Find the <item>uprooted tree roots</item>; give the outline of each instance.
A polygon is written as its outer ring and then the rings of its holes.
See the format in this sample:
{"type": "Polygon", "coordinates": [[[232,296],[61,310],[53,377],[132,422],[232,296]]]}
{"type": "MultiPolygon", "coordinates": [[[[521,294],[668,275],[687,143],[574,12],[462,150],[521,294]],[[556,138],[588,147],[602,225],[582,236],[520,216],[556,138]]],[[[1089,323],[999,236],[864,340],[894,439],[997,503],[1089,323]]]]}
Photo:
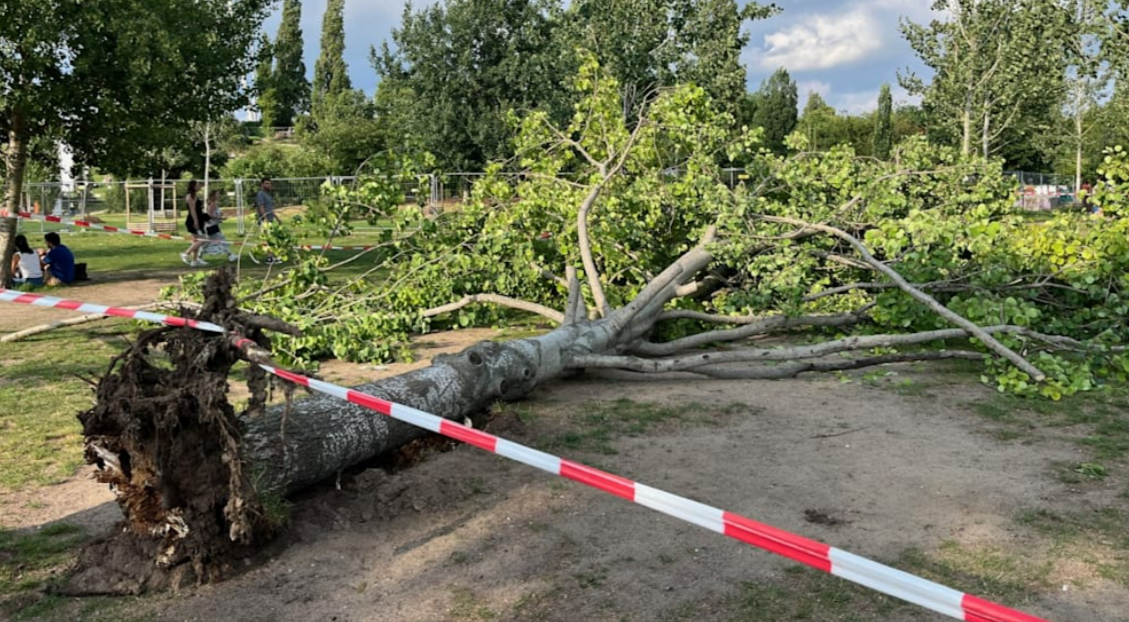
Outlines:
{"type": "MultiPolygon", "coordinates": [[[[131,593],[215,579],[234,556],[271,532],[240,453],[241,417],[227,400],[229,372],[240,359],[240,351],[221,335],[188,329],[162,328],[143,332],[136,342],[112,362],[109,372],[98,385],[96,406],[79,416],[84,428],[87,461],[98,466],[98,481],[112,485],[126,519],[122,528],[86,546],[63,590],[70,594],[131,593]]],[[[264,346],[268,345],[257,323],[233,310],[230,273],[220,272],[208,280],[208,296],[202,314],[264,346]]],[[[252,396],[246,414],[264,410],[268,378],[257,366],[247,369],[252,396]]]]}

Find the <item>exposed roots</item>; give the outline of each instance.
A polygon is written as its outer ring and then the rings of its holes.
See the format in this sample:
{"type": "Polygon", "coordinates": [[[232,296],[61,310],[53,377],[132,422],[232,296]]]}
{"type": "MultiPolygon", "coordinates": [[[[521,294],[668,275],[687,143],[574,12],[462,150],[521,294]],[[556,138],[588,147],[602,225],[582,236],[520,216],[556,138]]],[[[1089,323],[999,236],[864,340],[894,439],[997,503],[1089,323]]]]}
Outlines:
{"type": "MultiPolygon", "coordinates": [[[[84,548],[63,592],[71,594],[134,593],[214,580],[225,573],[232,557],[272,532],[240,455],[242,422],[227,398],[229,373],[241,355],[224,336],[183,328],[162,328],[143,332],[135,343],[111,363],[109,372],[97,386],[95,407],[80,415],[86,439],[86,460],[98,467],[97,480],[112,486],[125,518],[121,530],[84,548]]],[[[208,280],[202,316],[236,331],[263,346],[269,346],[259,328],[241,318],[231,298],[232,276],[223,270],[208,280]]],[[[267,384],[266,374],[253,365],[248,370],[252,394],[246,415],[264,410],[267,384]]]]}

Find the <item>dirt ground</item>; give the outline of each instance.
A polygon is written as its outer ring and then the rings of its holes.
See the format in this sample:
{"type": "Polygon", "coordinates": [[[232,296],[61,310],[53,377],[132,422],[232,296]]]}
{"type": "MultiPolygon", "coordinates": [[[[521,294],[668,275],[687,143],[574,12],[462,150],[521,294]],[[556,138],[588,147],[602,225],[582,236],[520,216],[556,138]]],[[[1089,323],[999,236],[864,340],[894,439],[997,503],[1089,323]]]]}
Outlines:
{"type": "MultiPolygon", "coordinates": [[[[796,572],[796,564],[650,510],[464,445],[428,455],[413,467],[395,470],[374,467],[346,474],[293,499],[291,526],[283,537],[226,582],[122,603],[121,617],[162,620],[339,621],[543,620],[548,621],[772,620],[776,619],[929,621],[949,619],[915,607],[893,605],[862,590],[832,593],[828,605],[807,614],[780,601],[822,598],[843,582],[827,575],[796,572]]],[[[1126,503],[1116,499],[1126,484],[1111,478],[1098,485],[1071,485],[1052,477],[1053,464],[1085,460],[1078,447],[1067,443],[1002,441],[986,433],[984,421],[966,406],[992,393],[964,374],[957,381],[933,367],[900,366],[897,373],[928,388],[915,396],[826,376],[786,381],[722,381],[609,373],[553,382],[523,403],[501,409],[486,429],[515,441],[540,445],[575,427],[585,410],[603,403],[611,413],[629,403],[661,404],[685,415],[612,440],[604,449],[553,450],[567,457],[896,566],[909,550],[937,556],[943,551],[1006,552],[1012,562],[1000,567],[1001,580],[1039,566],[1044,584],[1019,608],[1057,622],[1123,622],[1129,619],[1129,590],[1100,573],[1088,558],[1118,555],[1107,543],[1096,542],[1081,558],[1055,554],[1054,546],[1014,520],[1020,511],[1076,512],[1126,503]]],[[[110,494],[82,475],[0,506],[0,525],[31,528],[58,520],[109,529],[118,515],[110,494]]],[[[402,368],[326,368],[328,378],[346,382],[396,373],[402,368]]],[[[91,288],[92,301],[120,304],[147,302],[134,282],[118,293],[91,288]]],[[[490,331],[425,337],[436,349],[458,349],[490,331]]]]}

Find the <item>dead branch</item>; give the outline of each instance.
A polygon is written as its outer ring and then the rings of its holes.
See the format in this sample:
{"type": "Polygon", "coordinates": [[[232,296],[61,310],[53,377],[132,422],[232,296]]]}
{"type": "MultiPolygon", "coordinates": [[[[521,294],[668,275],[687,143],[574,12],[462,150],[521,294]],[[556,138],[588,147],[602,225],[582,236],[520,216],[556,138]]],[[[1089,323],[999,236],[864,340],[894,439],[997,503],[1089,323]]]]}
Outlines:
{"type": "Polygon", "coordinates": [[[526,311],[540,315],[560,324],[564,323],[566,317],[563,313],[536,303],[495,294],[477,294],[464,296],[461,300],[434,308],[428,309],[422,312],[422,317],[434,317],[446,313],[457,310],[474,303],[491,303],[526,311]]]}
{"type": "MultiPolygon", "coordinates": [[[[830,327],[849,326],[869,321],[868,317],[861,312],[832,315],[821,315],[790,317],[782,316],[733,318],[731,323],[742,324],[740,328],[713,331],[697,334],[663,343],[645,342],[634,347],[631,352],[643,356],[664,356],[714,343],[734,341],[775,331],[806,327],[830,327]]],[[[722,317],[690,311],[677,310],[664,313],[662,318],[689,317],[693,319],[714,318],[722,317]]]]}
{"type": "Polygon", "coordinates": [[[571,363],[588,362],[597,363],[586,367],[599,367],[637,371],[643,374],[660,374],[676,371],[722,379],[772,380],[796,377],[809,371],[838,371],[883,365],[887,363],[950,359],[983,360],[985,353],[966,350],[929,350],[920,352],[902,352],[894,354],[881,354],[881,356],[825,361],[810,361],[802,360],[785,362],[780,365],[766,365],[749,368],[717,367],[718,363],[713,365],[684,369],[667,369],[653,370],[625,368],[619,365],[601,365],[602,361],[597,359],[628,359],[633,357],[577,357],[571,363]]]}
{"type": "Polygon", "coordinates": [[[572,266],[566,266],[566,273],[568,292],[568,297],[563,325],[572,325],[584,317],[581,313],[581,309],[583,309],[583,298],[581,294],[579,281],[576,272],[576,268],[572,266]]]}
{"type": "MultiPolygon", "coordinates": [[[[29,328],[6,335],[0,339],[0,343],[7,343],[19,341],[25,338],[60,328],[74,326],[111,318],[116,316],[100,314],[89,314],[73,318],[61,320],[29,328]]],[[[160,301],[137,306],[124,307],[131,310],[145,311],[167,306],[177,306],[174,302],[160,301]]]]}
{"type": "Polygon", "coordinates": [[[990,349],[1011,362],[1037,382],[1043,381],[1046,375],[1021,356],[995,339],[974,323],[950,310],[930,296],[912,285],[893,269],[872,256],[866,247],[858,239],[842,230],[828,225],[808,223],[799,219],[761,215],[760,219],[770,222],[786,224],[818,230],[831,234],[849,243],[863,259],[868,264],[898,285],[903,291],[952,323],[963,328],[971,335],[979,339],[990,349]]]}

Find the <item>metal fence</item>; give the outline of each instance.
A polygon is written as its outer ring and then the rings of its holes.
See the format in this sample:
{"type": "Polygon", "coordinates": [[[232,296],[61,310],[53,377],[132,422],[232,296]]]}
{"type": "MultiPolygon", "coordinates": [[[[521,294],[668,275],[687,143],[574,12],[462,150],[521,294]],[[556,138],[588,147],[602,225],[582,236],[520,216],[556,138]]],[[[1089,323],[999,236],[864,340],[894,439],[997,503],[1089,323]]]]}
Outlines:
{"type": "Polygon", "coordinates": [[[1005,171],[1005,175],[1013,176],[1018,182],[1016,206],[1029,211],[1047,211],[1076,204],[1077,195],[1073,176],[1015,171],[1005,171]]]}

